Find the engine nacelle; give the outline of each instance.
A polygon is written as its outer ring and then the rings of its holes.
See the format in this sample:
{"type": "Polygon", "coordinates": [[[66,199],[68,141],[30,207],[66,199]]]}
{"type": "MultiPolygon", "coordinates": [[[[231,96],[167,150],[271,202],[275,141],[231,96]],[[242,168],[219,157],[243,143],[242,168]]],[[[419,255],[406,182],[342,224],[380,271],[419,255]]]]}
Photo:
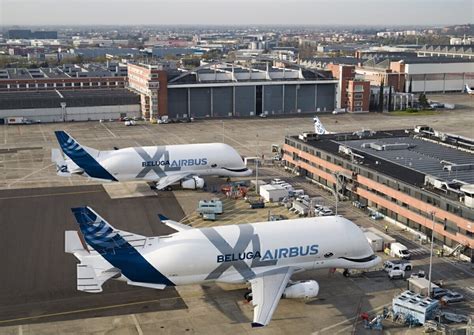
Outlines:
{"type": "Polygon", "coordinates": [[[181,187],[184,189],[201,189],[204,187],[204,183],[205,183],[204,179],[197,176],[192,176],[192,177],[185,179],[181,181],[181,187]]]}
{"type": "Polygon", "coordinates": [[[306,281],[300,281],[293,284],[285,289],[282,296],[284,298],[295,299],[302,298],[306,299],[313,298],[317,296],[319,292],[319,284],[314,280],[310,280],[306,281]]]}

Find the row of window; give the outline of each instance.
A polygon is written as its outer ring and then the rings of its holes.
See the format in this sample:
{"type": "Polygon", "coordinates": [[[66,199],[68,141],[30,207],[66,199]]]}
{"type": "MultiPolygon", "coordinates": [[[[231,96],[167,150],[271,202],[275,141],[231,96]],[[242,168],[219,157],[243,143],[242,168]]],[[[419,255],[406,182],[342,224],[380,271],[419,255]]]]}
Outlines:
{"type": "Polygon", "coordinates": [[[66,82],[62,83],[46,83],[24,84],[26,83],[20,84],[0,84],[0,90],[9,89],[24,89],[31,88],[40,89],[53,88],[76,87],[101,87],[105,86],[110,87],[124,87],[124,82],[90,82],[82,83],[84,82],[77,83],[66,82]]]}
{"type": "MultiPolygon", "coordinates": [[[[459,204],[455,203],[450,203],[449,199],[442,198],[434,194],[431,194],[383,175],[371,172],[360,165],[355,165],[338,156],[322,152],[312,147],[305,145],[287,138],[286,137],[285,143],[296,148],[312,155],[350,170],[376,182],[387,186],[395,190],[397,190],[414,198],[469,220],[474,220],[474,212],[464,208],[459,204]]],[[[297,160],[298,156],[293,154],[293,159],[297,160]]],[[[326,172],[331,173],[333,172],[320,168],[326,172]]]]}

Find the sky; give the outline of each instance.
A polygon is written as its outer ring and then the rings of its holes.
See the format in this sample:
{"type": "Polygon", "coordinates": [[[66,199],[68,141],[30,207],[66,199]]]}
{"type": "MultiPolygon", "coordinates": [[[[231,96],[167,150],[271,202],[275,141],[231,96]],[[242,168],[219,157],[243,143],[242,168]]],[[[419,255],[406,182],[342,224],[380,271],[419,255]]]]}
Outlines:
{"type": "Polygon", "coordinates": [[[139,24],[174,25],[253,25],[257,24],[268,25],[388,25],[444,25],[474,23],[474,0],[0,0],[0,25],[135,25],[139,24]]]}

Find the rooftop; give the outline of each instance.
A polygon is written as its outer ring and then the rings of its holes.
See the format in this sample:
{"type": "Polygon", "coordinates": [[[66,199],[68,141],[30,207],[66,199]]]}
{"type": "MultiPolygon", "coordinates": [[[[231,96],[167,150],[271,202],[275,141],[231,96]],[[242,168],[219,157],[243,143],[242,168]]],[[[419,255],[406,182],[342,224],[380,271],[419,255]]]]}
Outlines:
{"type": "Polygon", "coordinates": [[[122,105],[133,104],[139,104],[139,96],[125,89],[92,89],[90,90],[79,90],[75,91],[67,90],[33,92],[35,91],[11,92],[0,92],[0,110],[5,109],[50,108],[59,108],[61,102],[66,102],[67,107],[92,106],[122,105]]]}
{"type": "MultiPolygon", "coordinates": [[[[347,159],[347,155],[341,153],[339,149],[340,145],[350,148],[352,152],[363,157],[360,161],[360,165],[415,186],[421,187],[425,186],[425,176],[430,176],[448,183],[454,180],[467,184],[474,184],[474,154],[441,144],[423,140],[404,130],[391,130],[387,131],[372,132],[372,135],[361,136],[355,133],[345,133],[321,135],[314,139],[307,140],[306,143],[330,153],[347,159]]],[[[291,138],[298,139],[297,135],[291,138]]]]}

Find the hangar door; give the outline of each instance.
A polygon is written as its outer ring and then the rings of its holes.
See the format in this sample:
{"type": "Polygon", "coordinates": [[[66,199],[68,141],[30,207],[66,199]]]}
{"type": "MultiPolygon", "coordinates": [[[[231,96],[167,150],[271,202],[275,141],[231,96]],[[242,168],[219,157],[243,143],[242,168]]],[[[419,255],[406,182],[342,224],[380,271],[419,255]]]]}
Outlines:
{"type": "Polygon", "coordinates": [[[187,88],[173,88],[168,90],[168,114],[169,118],[173,119],[182,118],[188,114],[187,107],[188,103],[187,94],[187,88]]]}
{"type": "Polygon", "coordinates": [[[255,86],[235,86],[235,116],[248,116],[255,115],[255,109],[256,105],[255,100],[255,86]]]}
{"type": "Polygon", "coordinates": [[[233,91],[232,87],[216,87],[212,88],[213,108],[213,117],[227,117],[232,116],[233,110],[233,91]]]}
{"type": "Polygon", "coordinates": [[[211,117],[211,88],[190,88],[190,117],[211,117]]]}
{"type": "Polygon", "coordinates": [[[335,85],[333,84],[320,84],[319,86],[318,84],[317,95],[317,107],[320,108],[320,111],[325,111],[329,112],[334,110],[335,106],[335,85]]]}
{"type": "Polygon", "coordinates": [[[297,107],[302,113],[307,112],[313,112],[316,110],[315,103],[315,85],[313,84],[301,85],[301,84],[297,86],[297,107]]]}

